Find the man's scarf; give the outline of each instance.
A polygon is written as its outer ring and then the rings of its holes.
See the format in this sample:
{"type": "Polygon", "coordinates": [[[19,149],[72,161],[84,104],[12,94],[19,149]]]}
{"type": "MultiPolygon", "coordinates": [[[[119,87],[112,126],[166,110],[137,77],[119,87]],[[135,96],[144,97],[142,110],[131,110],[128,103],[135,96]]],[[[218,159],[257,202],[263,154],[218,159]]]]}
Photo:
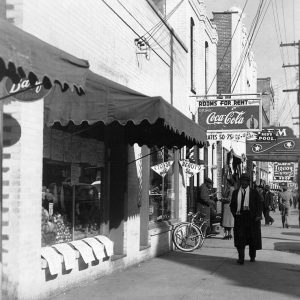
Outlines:
{"type": "MultiPolygon", "coordinates": [[[[249,186],[244,190],[246,191],[243,207],[244,210],[249,210],[249,198],[250,190],[249,186]]],[[[239,214],[241,209],[242,193],[244,189],[240,188],[238,192],[237,203],[237,214],[239,214]]]]}

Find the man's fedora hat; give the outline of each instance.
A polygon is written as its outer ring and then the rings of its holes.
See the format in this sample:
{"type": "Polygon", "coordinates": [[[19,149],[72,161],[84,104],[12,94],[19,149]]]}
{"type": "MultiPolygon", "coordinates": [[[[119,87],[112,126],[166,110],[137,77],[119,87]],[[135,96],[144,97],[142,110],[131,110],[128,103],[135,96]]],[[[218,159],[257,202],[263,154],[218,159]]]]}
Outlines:
{"type": "Polygon", "coordinates": [[[206,177],[204,180],[204,182],[208,183],[213,184],[213,182],[210,178],[206,177]]]}

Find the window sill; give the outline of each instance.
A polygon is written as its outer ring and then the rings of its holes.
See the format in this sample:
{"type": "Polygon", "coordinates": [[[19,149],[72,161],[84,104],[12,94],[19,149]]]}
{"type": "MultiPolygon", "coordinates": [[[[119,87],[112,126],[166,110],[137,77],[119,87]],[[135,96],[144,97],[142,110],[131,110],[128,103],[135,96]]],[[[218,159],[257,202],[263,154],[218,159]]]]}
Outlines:
{"type": "Polygon", "coordinates": [[[148,245],[144,246],[140,246],[140,251],[141,251],[151,248],[151,245],[148,245]]]}
{"type": "Polygon", "coordinates": [[[120,255],[116,254],[111,256],[111,261],[115,261],[123,258],[127,256],[124,254],[118,254],[120,255]]]}

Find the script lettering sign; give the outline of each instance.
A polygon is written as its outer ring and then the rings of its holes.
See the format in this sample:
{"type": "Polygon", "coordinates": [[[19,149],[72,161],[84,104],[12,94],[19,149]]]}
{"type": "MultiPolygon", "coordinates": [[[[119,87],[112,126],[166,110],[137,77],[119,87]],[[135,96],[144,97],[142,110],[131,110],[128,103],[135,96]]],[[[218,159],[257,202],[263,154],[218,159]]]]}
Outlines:
{"type": "Polygon", "coordinates": [[[187,175],[189,177],[191,177],[198,173],[205,168],[204,167],[204,166],[199,165],[192,163],[187,160],[180,160],[180,164],[182,167],[184,171],[187,175]]]}
{"type": "Polygon", "coordinates": [[[199,117],[198,119],[201,126],[207,129],[208,132],[214,132],[245,131],[243,132],[252,131],[261,131],[261,103],[260,99],[236,100],[223,100],[217,99],[215,100],[203,100],[199,101],[199,106],[198,111],[199,117]]]}
{"type": "Polygon", "coordinates": [[[151,167],[151,169],[161,176],[163,177],[165,176],[172,165],[174,161],[167,161],[151,167]]]}
{"type": "Polygon", "coordinates": [[[29,81],[28,79],[21,79],[18,84],[13,83],[11,79],[7,78],[4,86],[7,93],[9,95],[11,94],[14,99],[22,101],[33,101],[38,100],[45,97],[50,91],[52,89],[47,89],[38,81],[32,86],[29,81]]]}

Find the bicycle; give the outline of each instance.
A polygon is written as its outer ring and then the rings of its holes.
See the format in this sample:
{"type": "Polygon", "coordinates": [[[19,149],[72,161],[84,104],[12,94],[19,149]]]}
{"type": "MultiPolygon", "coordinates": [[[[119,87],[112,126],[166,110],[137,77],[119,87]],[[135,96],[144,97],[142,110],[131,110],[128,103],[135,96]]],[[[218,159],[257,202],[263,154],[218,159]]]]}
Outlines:
{"type": "Polygon", "coordinates": [[[187,217],[191,218],[189,222],[182,222],[177,225],[172,232],[172,236],[173,242],[178,249],[185,252],[189,252],[193,251],[198,248],[201,248],[203,244],[206,237],[206,231],[209,226],[208,221],[204,220],[204,218],[206,215],[198,211],[199,212],[195,213],[189,212],[187,217]]]}

